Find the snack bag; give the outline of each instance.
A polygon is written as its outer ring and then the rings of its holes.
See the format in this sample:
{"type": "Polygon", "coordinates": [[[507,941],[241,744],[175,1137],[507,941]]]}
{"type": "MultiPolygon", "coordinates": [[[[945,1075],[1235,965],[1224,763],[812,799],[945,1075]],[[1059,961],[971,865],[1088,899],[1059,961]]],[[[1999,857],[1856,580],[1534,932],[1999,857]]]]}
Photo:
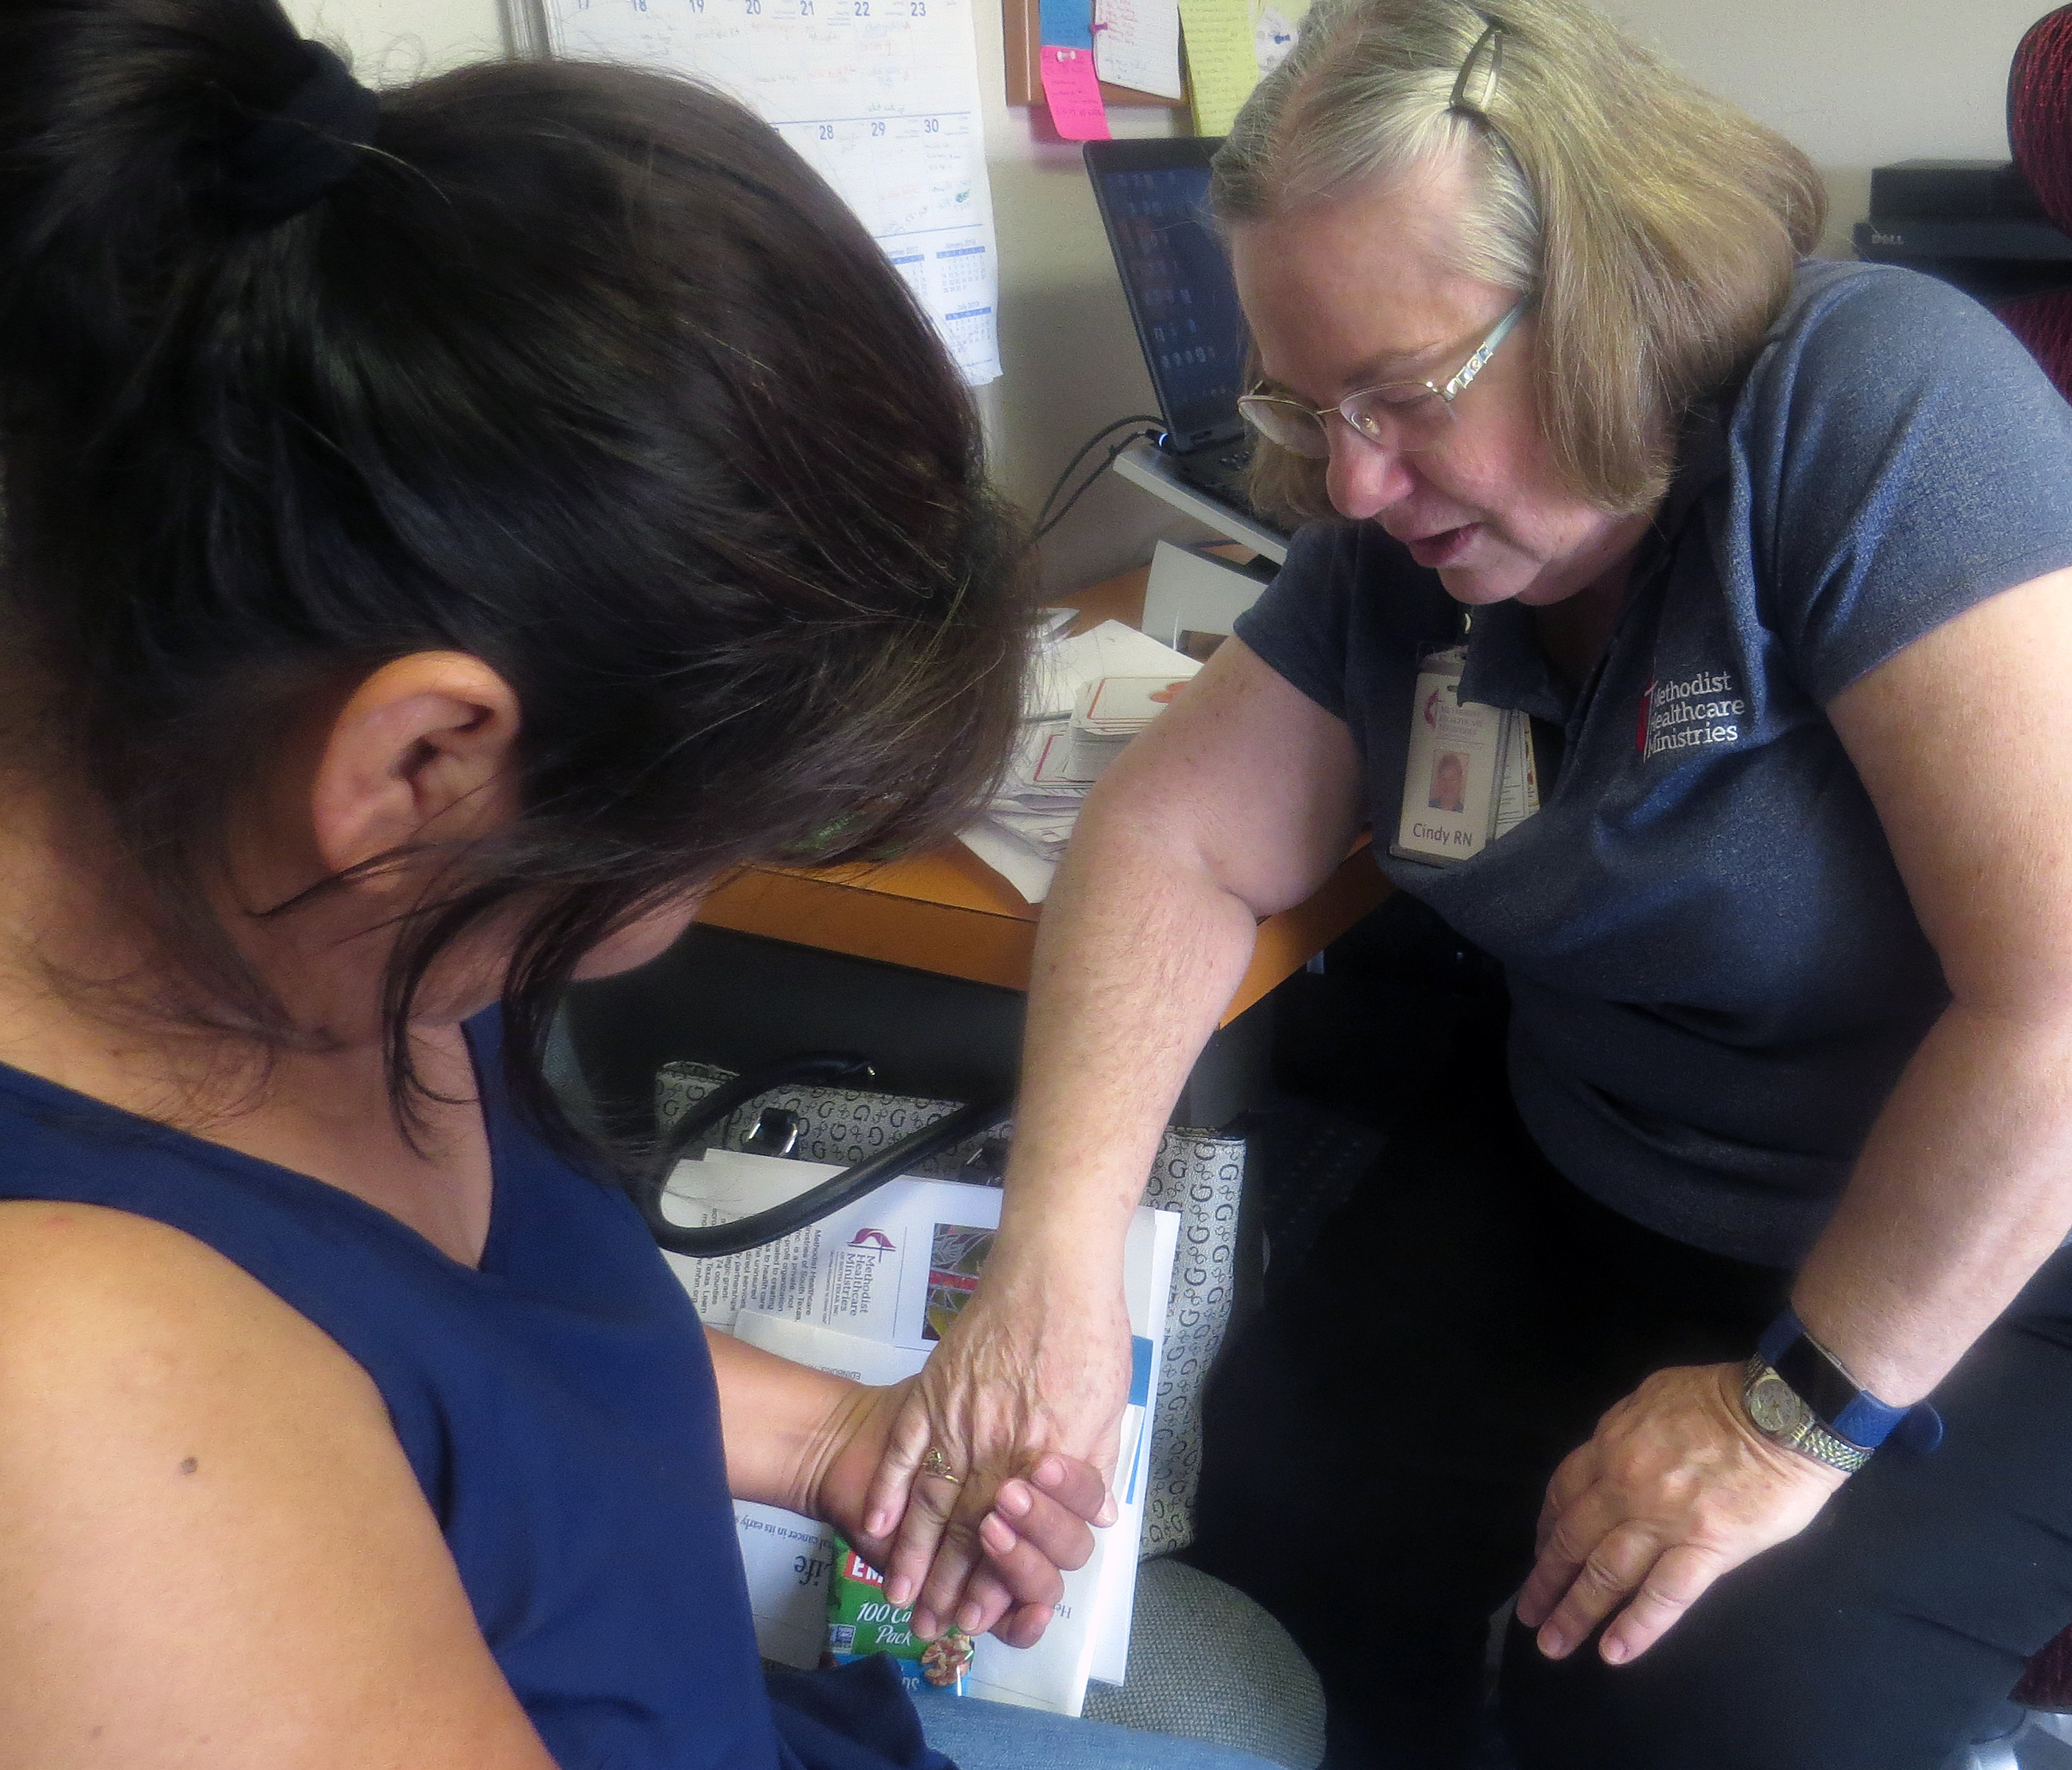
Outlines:
{"type": "Polygon", "coordinates": [[[971,1639],[954,1627],[934,1643],[916,1640],[911,1629],[911,1607],[894,1607],[885,1599],[883,1578],[837,1535],[829,1586],[828,1637],[823,1665],[838,1665],[876,1653],[886,1654],[896,1663],[903,1683],[916,1688],[925,1686],[962,1697],[972,1654],[971,1639]]]}

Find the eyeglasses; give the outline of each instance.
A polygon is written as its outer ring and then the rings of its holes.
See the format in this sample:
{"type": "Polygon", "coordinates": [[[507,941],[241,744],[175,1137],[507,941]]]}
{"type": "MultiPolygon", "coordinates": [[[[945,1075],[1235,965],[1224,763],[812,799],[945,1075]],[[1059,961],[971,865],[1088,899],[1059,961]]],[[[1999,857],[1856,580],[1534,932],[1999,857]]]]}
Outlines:
{"type": "Polygon", "coordinates": [[[1353,393],[1334,408],[1312,409],[1283,395],[1255,393],[1241,397],[1237,404],[1243,417],[1269,442],[1309,459],[1327,459],[1330,450],[1327,420],[1334,411],[1359,435],[1381,447],[1408,453],[1430,449],[1445,440],[1454,420],[1453,402],[1480,373],[1525,310],[1522,301],[1506,314],[1454,376],[1445,383],[1407,381],[1387,383],[1353,393]]]}

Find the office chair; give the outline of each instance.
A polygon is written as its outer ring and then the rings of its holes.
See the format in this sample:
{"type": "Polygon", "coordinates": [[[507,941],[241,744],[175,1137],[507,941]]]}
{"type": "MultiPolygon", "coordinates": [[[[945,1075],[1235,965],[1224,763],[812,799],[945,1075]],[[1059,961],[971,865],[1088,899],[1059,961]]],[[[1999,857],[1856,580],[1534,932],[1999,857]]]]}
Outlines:
{"type": "MultiPolygon", "coordinates": [[[[2008,134],[2016,168],[2040,199],[2053,224],[2072,234],[2072,5],[2050,12],[2032,26],[2016,49],[2010,70],[2008,99],[2008,134]]],[[[2037,358],[2062,393],[2072,399],[2072,289],[2017,298],[1996,307],[1996,312],[2037,358]]]]}

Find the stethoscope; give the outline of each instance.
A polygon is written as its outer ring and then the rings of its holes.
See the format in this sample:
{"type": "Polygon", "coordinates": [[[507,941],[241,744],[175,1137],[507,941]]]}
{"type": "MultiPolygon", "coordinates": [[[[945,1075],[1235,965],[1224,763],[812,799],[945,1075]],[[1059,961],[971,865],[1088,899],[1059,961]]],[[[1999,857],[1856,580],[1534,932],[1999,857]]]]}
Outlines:
{"type": "MultiPolygon", "coordinates": [[[[643,1171],[630,1177],[627,1186],[656,1242],[666,1251],[695,1258],[735,1254],[777,1240],[838,1211],[928,1158],[995,1128],[1010,1115],[1012,1100],[996,1097],[964,1106],[890,1145],[790,1200],[730,1223],[695,1228],[672,1223],[662,1213],[661,1201],[677,1160],[741,1107],[774,1088],[800,1083],[833,1084],[869,1080],[875,1072],[868,1060],[852,1052],[822,1052],[804,1053],[737,1078],[711,1093],[669,1128],[643,1171]]],[[[795,1124],[779,1154],[787,1154],[797,1134],[795,1124]]]]}

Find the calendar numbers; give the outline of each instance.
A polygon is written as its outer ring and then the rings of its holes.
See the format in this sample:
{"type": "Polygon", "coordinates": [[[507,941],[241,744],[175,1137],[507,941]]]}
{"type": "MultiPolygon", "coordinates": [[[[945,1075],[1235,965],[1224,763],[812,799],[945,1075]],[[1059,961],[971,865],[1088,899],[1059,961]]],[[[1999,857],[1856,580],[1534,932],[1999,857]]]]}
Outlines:
{"type": "Polygon", "coordinates": [[[997,263],[981,130],[973,7],[993,0],[541,0],[554,52],[573,57],[648,64],[701,78],[736,95],[796,148],[858,216],[923,306],[968,381],[977,385],[998,374],[995,315],[997,263]]]}

